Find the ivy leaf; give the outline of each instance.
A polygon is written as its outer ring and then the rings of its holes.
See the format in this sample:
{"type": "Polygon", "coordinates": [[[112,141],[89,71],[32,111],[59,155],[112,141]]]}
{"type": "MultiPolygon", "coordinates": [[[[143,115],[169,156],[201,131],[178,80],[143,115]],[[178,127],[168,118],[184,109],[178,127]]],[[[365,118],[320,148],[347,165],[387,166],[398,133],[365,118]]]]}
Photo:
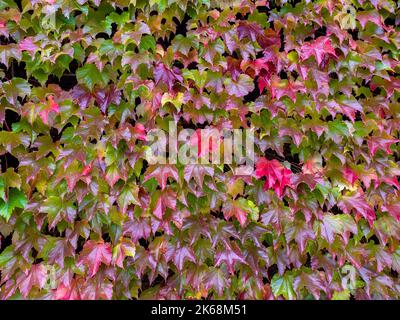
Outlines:
{"type": "Polygon", "coordinates": [[[157,181],[162,190],[164,190],[167,184],[168,178],[171,177],[177,181],[179,181],[179,177],[177,169],[172,165],[153,165],[148,168],[145,175],[144,180],[145,181],[146,181],[154,177],[157,181]]]}
{"type": "Polygon", "coordinates": [[[179,52],[186,56],[188,55],[191,48],[196,46],[195,43],[195,38],[192,36],[184,36],[180,34],[179,34],[173,39],[172,44],[172,46],[175,52],[179,52]]]}
{"type": "Polygon", "coordinates": [[[71,91],[71,96],[80,107],[81,109],[85,109],[89,106],[90,102],[92,99],[92,94],[84,88],[78,85],[76,85],[71,91]]]}
{"type": "Polygon", "coordinates": [[[134,243],[129,239],[125,238],[124,238],[116,245],[115,245],[112,251],[112,261],[113,263],[121,268],[124,268],[123,262],[126,256],[127,257],[134,257],[136,252],[136,248],[134,243]]]}
{"type": "Polygon", "coordinates": [[[306,89],[302,83],[298,81],[285,80],[281,80],[275,76],[273,76],[270,81],[265,82],[267,83],[264,85],[270,89],[272,98],[278,100],[282,97],[287,96],[295,103],[297,99],[297,93],[305,93],[306,89]]]}
{"type": "Polygon", "coordinates": [[[340,209],[346,213],[350,213],[352,211],[356,212],[357,215],[360,215],[366,219],[372,227],[373,222],[376,218],[375,212],[367,202],[364,193],[359,189],[356,193],[344,196],[339,200],[338,205],[340,209]]]}
{"type": "Polygon", "coordinates": [[[212,166],[202,165],[186,165],[184,169],[184,179],[188,182],[193,178],[196,182],[198,186],[202,188],[204,179],[204,176],[207,175],[212,177],[214,174],[214,170],[212,166]]]}
{"type": "Polygon", "coordinates": [[[46,103],[39,113],[40,116],[44,124],[48,124],[48,119],[49,113],[53,112],[54,113],[59,113],[59,105],[54,101],[54,97],[53,96],[49,96],[48,99],[48,103],[46,103]]]}
{"type": "Polygon", "coordinates": [[[75,251],[73,247],[70,242],[64,239],[63,240],[59,240],[55,241],[53,248],[51,248],[48,255],[49,263],[54,264],[52,263],[56,263],[62,268],[64,268],[64,262],[66,257],[74,257],[75,251]]]}
{"type": "Polygon", "coordinates": [[[204,282],[207,289],[208,290],[212,288],[217,292],[218,296],[222,296],[224,291],[229,285],[231,281],[229,277],[220,269],[211,267],[207,274],[204,281],[204,282]]]}
{"type": "Polygon", "coordinates": [[[22,273],[18,276],[17,280],[17,284],[20,291],[23,297],[26,298],[31,290],[32,287],[34,286],[42,290],[47,280],[47,272],[45,266],[42,264],[36,264],[31,266],[27,273],[22,273]]]}
{"type": "Polygon", "coordinates": [[[372,156],[374,156],[378,149],[385,150],[387,154],[392,154],[391,145],[399,142],[400,141],[396,139],[374,136],[372,137],[371,137],[367,140],[368,146],[371,152],[372,156]]]}
{"type": "Polygon", "coordinates": [[[154,210],[154,214],[157,218],[161,220],[167,208],[174,210],[176,209],[176,193],[174,192],[170,189],[166,189],[155,195],[159,194],[154,210]]]}
{"type": "Polygon", "coordinates": [[[358,180],[358,177],[355,171],[348,167],[345,167],[343,170],[343,175],[346,181],[352,185],[358,180]]]}
{"type": "Polygon", "coordinates": [[[31,93],[31,87],[29,83],[24,79],[16,77],[13,78],[13,79],[7,82],[3,83],[3,91],[4,89],[5,96],[9,103],[15,106],[17,105],[17,98],[19,97],[24,98],[31,93]]]}
{"type": "Polygon", "coordinates": [[[248,214],[254,216],[254,220],[258,220],[258,208],[249,200],[243,198],[239,198],[238,200],[229,201],[224,205],[222,210],[224,215],[225,220],[229,220],[233,216],[235,216],[239,222],[242,227],[246,224],[248,214]]]}
{"type": "Polygon", "coordinates": [[[19,208],[24,209],[27,204],[27,199],[24,193],[21,191],[15,188],[10,188],[9,191],[8,197],[8,201],[0,200],[0,216],[1,216],[8,222],[11,216],[13,211],[15,208],[19,208]]]}
{"type": "Polygon", "coordinates": [[[106,89],[99,89],[94,92],[94,95],[95,99],[99,106],[101,111],[105,113],[109,105],[112,103],[119,105],[121,100],[121,91],[117,89],[113,84],[106,89]]]}
{"type": "Polygon", "coordinates": [[[259,36],[263,35],[263,31],[262,27],[258,24],[254,22],[240,21],[238,26],[237,29],[239,40],[241,40],[247,37],[251,39],[252,41],[256,41],[258,36],[259,36]]]}
{"type": "Polygon", "coordinates": [[[107,73],[103,72],[100,72],[97,68],[95,64],[85,64],[84,66],[76,70],[76,75],[78,82],[78,83],[83,84],[91,91],[92,91],[95,85],[98,84],[106,85],[108,82],[107,73]]]}
{"type": "Polygon", "coordinates": [[[293,276],[287,272],[285,274],[281,276],[277,274],[275,274],[271,280],[271,287],[272,291],[275,296],[275,297],[279,297],[281,295],[286,299],[293,300],[296,298],[296,294],[293,288],[293,276]]]}
{"type": "Polygon", "coordinates": [[[118,203],[123,213],[126,213],[127,208],[129,204],[131,204],[140,205],[140,201],[138,197],[139,188],[137,185],[131,184],[127,184],[122,190],[120,194],[118,199],[118,203]]]}
{"type": "Polygon", "coordinates": [[[244,259],[244,258],[237,245],[233,244],[230,246],[225,247],[223,251],[218,251],[215,257],[215,266],[217,267],[224,263],[228,269],[228,270],[232,275],[235,271],[234,267],[236,262],[239,262],[243,264],[247,264],[247,263],[244,259]]]}
{"type": "Polygon", "coordinates": [[[21,51],[28,51],[30,55],[34,55],[35,53],[39,48],[35,42],[34,44],[34,38],[32,37],[27,37],[18,43],[19,49],[21,51]]]}
{"type": "Polygon", "coordinates": [[[157,63],[154,69],[154,75],[155,83],[158,84],[160,83],[166,85],[166,86],[170,92],[171,91],[175,81],[182,82],[183,78],[180,73],[175,67],[171,69],[167,68],[163,63],[157,63]]]}
{"type": "Polygon", "coordinates": [[[382,206],[382,211],[386,211],[387,212],[394,217],[398,221],[400,221],[400,202],[389,202],[383,205],[382,206]]]}
{"type": "Polygon", "coordinates": [[[64,219],[69,223],[73,223],[74,220],[77,214],[76,208],[70,203],[66,202],[61,198],[56,196],[49,196],[43,203],[41,207],[40,206],[40,211],[49,214],[47,215],[49,222],[49,227],[54,228],[58,223],[64,219]]]}
{"type": "Polygon", "coordinates": [[[285,232],[286,241],[289,242],[292,240],[296,240],[299,246],[300,252],[303,252],[305,249],[307,241],[315,239],[315,235],[312,229],[308,226],[306,222],[299,219],[299,220],[294,223],[289,223],[286,225],[285,232]]]}
{"type": "Polygon", "coordinates": [[[156,41],[153,36],[149,35],[145,35],[141,38],[140,42],[140,46],[139,44],[140,49],[145,51],[149,50],[154,51],[156,46],[156,41]]]}
{"type": "Polygon", "coordinates": [[[196,264],[196,258],[192,249],[185,246],[170,246],[167,250],[165,254],[165,255],[167,259],[168,260],[172,259],[175,265],[178,269],[178,270],[182,272],[185,261],[191,261],[196,264]]]}
{"type": "Polygon", "coordinates": [[[138,220],[134,219],[136,220],[129,221],[124,224],[123,233],[123,235],[129,235],[132,240],[136,243],[139,239],[143,238],[144,239],[148,239],[151,233],[151,228],[150,221],[146,219],[142,219],[138,220]]]}
{"type": "Polygon", "coordinates": [[[306,288],[310,293],[312,293],[315,298],[315,299],[319,300],[320,298],[320,293],[321,291],[325,293],[326,293],[327,289],[323,284],[323,283],[320,278],[317,274],[311,274],[304,272],[302,272],[299,276],[295,277],[293,284],[294,290],[299,293],[300,292],[302,288],[306,288]]]}
{"type": "Polygon", "coordinates": [[[1,187],[3,191],[2,191],[4,194],[5,186],[6,186],[19,189],[21,188],[21,179],[19,174],[14,171],[14,168],[8,168],[7,171],[2,174],[0,181],[0,189],[1,187]]]}
{"type": "Polygon", "coordinates": [[[321,64],[325,56],[326,55],[330,55],[336,58],[337,58],[337,56],[334,49],[330,38],[325,36],[321,36],[323,37],[319,37],[315,40],[308,43],[304,43],[301,47],[301,58],[302,60],[306,60],[312,56],[314,56],[317,61],[318,65],[322,65],[321,64]]]}
{"type": "Polygon", "coordinates": [[[266,181],[264,185],[265,190],[272,188],[278,196],[278,197],[282,197],[284,192],[285,187],[292,185],[291,178],[292,174],[290,170],[286,168],[278,161],[274,159],[270,161],[265,158],[261,158],[257,161],[256,166],[255,175],[257,178],[266,177],[266,181]]]}
{"type": "Polygon", "coordinates": [[[229,78],[225,78],[224,85],[226,90],[228,94],[233,95],[237,97],[242,97],[246,95],[253,90],[254,90],[254,81],[249,76],[244,74],[240,74],[238,77],[237,81],[234,81],[229,78]]]}
{"type": "Polygon", "coordinates": [[[339,214],[335,215],[327,214],[323,216],[323,222],[321,226],[321,236],[326,239],[329,243],[333,243],[335,234],[339,234],[348,239],[348,233],[351,232],[354,234],[357,234],[357,226],[353,218],[346,214],[339,214]]]}
{"type": "Polygon", "coordinates": [[[79,264],[83,264],[87,265],[88,269],[88,276],[92,277],[98,272],[99,268],[102,263],[108,266],[112,260],[112,254],[111,249],[109,243],[104,243],[104,241],[99,241],[89,240],[84,245],[79,257],[79,264]]]}

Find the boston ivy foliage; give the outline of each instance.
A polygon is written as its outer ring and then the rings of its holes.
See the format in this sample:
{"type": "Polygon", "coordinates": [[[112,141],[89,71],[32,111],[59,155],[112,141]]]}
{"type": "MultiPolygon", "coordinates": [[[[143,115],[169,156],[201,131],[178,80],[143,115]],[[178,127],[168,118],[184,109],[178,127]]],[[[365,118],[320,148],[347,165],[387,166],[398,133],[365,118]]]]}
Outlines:
{"type": "Polygon", "coordinates": [[[1,163],[0,190],[0,298],[5,299],[112,299],[149,298],[186,299],[190,298],[291,299],[400,299],[400,191],[399,144],[400,110],[400,19],[398,3],[390,0],[304,0],[300,1],[128,0],[0,0],[0,145],[1,163]],[[256,171],[250,176],[235,175],[235,165],[184,166],[180,164],[150,165],[145,159],[148,131],[154,128],[168,129],[168,121],[175,121],[179,128],[255,128],[256,171]]]}

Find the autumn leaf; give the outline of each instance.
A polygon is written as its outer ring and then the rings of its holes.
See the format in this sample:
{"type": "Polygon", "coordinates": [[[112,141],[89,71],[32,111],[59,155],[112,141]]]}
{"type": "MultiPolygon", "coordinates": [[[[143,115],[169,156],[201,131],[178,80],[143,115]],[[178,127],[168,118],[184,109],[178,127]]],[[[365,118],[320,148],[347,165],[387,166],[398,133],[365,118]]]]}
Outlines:
{"type": "Polygon", "coordinates": [[[43,288],[47,280],[47,272],[45,266],[42,264],[36,264],[31,266],[30,270],[25,273],[21,273],[17,279],[17,284],[20,291],[23,297],[27,297],[33,286],[39,289],[43,288]]]}
{"type": "Polygon", "coordinates": [[[225,219],[228,220],[233,216],[238,220],[241,226],[244,226],[246,223],[248,215],[253,216],[252,218],[257,221],[258,217],[258,208],[250,201],[243,198],[240,198],[236,200],[229,201],[224,205],[222,210],[224,215],[225,219]]]}
{"type": "Polygon", "coordinates": [[[82,251],[79,256],[79,264],[85,264],[88,268],[88,276],[93,277],[98,271],[102,263],[106,265],[110,265],[112,258],[112,254],[111,249],[109,244],[101,241],[88,240],[84,245],[82,251]]]}
{"type": "Polygon", "coordinates": [[[301,47],[301,59],[306,60],[312,56],[314,56],[319,66],[321,64],[325,56],[325,55],[329,55],[337,59],[337,56],[334,49],[330,38],[325,36],[321,36],[314,40],[309,43],[304,43],[301,47]]]}
{"type": "Polygon", "coordinates": [[[236,262],[240,262],[244,264],[248,264],[247,263],[244,259],[241,252],[240,252],[238,247],[234,245],[231,246],[233,247],[226,247],[223,251],[217,252],[217,253],[215,257],[215,266],[220,266],[223,262],[232,275],[235,271],[234,267],[236,262]]]}
{"type": "Polygon", "coordinates": [[[400,96],[399,11],[396,1],[377,0],[365,1],[267,1],[263,0],[234,2],[157,0],[145,1],[61,1],[51,0],[15,1],[0,1],[0,299],[38,300],[247,299],[400,300],[398,276],[400,269],[400,225],[399,100],[400,96]],[[187,147],[197,150],[196,159],[219,156],[218,163],[186,164],[178,153],[187,147]],[[154,134],[164,132],[166,159],[150,157],[154,134]],[[217,141],[210,136],[218,130],[217,141]],[[169,131],[173,123],[177,132],[169,131]]]}
{"type": "Polygon", "coordinates": [[[366,200],[362,190],[358,190],[356,193],[344,196],[342,196],[338,203],[339,208],[341,208],[345,213],[349,213],[352,211],[359,215],[363,217],[368,221],[371,226],[376,218],[375,211],[371,207],[366,200]]]}
{"type": "Polygon", "coordinates": [[[226,90],[228,94],[233,95],[237,97],[242,97],[246,95],[254,89],[254,83],[252,79],[248,76],[244,74],[240,74],[238,77],[237,81],[234,81],[230,79],[229,78],[225,79],[224,84],[226,90]]]}
{"type": "Polygon", "coordinates": [[[8,102],[13,105],[17,105],[17,98],[19,97],[23,98],[30,94],[31,92],[31,87],[29,83],[24,79],[16,77],[11,80],[7,82],[4,82],[2,85],[3,91],[4,89],[5,96],[8,102]]]}
{"type": "Polygon", "coordinates": [[[176,209],[176,193],[174,192],[170,189],[164,189],[166,190],[160,192],[154,209],[154,214],[158,219],[162,219],[165,212],[167,208],[174,210],[176,209]]]}
{"type": "Polygon", "coordinates": [[[180,246],[174,247],[176,246],[170,246],[167,250],[165,254],[167,259],[168,260],[172,259],[175,265],[178,269],[178,270],[182,272],[185,261],[191,261],[196,264],[196,258],[191,248],[189,248],[185,246],[181,247],[180,246]]]}
{"type": "Polygon", "coordinates": [[[268,160],[264,158],[260,158],[256,163],[256,167],[255,174],[256,178],[266,177],[266,181],[264,185],[265,190],[272,188],[278,196],[278,197],[282,197],[284,192],[285,187],[291,186],[291,176],[292,174],[290,170],[286,168],[276,160],[268,160]]]}
{"type": "Polygon", "coordinates": [[[160,83],[166,85],[166,86],[170,92],[175,82],[176,81],[181,82],[184,80],[183,79],[181,75],[177,70],[176,68],[169,69],[169,68],[162,63],[157,63],[154,69],[154,77],[156,84],[160,83]]]}
{"type": "Polygon", "coordinates": [[[179,181],[179,176],[176,168],[172,165],[153,165],[148,168],[145,175],[144,180],[145,181],[146,181],[154,177],[157,181],[162,190],[166,189],[168,178],[171,177],[176,181],[179,181]]]}
{"type": "Polygon", "coordinates": [[[54,113],[59,113],[59,105],[54,101],[54,97],[53,96],[49,96],[48,99],[48,104],[47,102],[39,113],[40,116],[44,124],[48,124],[48,119],[49,113],[53,112],[54,113]]]}

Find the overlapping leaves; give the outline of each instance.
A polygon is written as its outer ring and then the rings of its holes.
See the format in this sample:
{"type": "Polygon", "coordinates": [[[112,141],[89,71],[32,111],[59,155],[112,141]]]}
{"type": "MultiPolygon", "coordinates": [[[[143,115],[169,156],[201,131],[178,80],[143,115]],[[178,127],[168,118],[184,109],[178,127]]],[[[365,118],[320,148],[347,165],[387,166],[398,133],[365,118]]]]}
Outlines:
{"type": "Polygon", "coordinates": [[[242,1],[147,1],[141,0],[85,1],[44,0],[22,1],[0,0],[0,123],[0,153],[2,173],[0,177],[0,297],[54,299],[207,298],[279,299],[391,299],[400,297],[400,238],[399,149],[400,47],[398,3],[390,0],[242,1]],[[154,128],[168,129],[168,121],[175,121],[179,128],[254,128],[257,160],[253,176],[236,175],[237,164],[187,166],[171,164],[151,165],[146,161],[147,132],[154,128]]]}

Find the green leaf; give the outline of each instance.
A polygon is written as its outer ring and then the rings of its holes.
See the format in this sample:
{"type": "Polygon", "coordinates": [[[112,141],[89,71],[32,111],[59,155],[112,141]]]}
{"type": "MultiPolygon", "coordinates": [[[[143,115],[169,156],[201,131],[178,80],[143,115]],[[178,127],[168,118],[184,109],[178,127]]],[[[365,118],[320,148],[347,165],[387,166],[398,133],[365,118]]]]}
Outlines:
{"type": "Polygon", "coordinates": [[[5,183],[3,177],[0,177],[0,197],[4,200],[6,200],[5,195],[5,183]]]}
{"type": "Polygon", "coordinates": [[[333,293],[332,300],[349,300],[350,298],[350,291],[347,289],[339,292],[336,292],[336,291],[333,293]]]}
{"type": "Polygon", "coordinates": [[[103,71],[104,72],[100,72],[94,64],[86,64],[86,65],[80,68],[76,71],[76,74],[78,82],[85,85],[92,91],[95,85],[98,84],[106,85],[108,82],[108,78],[107,74],[103,71]]]}
{"type": "Polygon", "coordinates": [[[6,98],[8,102],[14,105],[16,105],[17,101],[17,97],[19,97],[23,98],[31,93],[31,87],[29,83],[24,79],[16,77],[11,80],[11,81],[3,83],[3,89],[5,93],[6,98]]]}
{"type": "Polygon", "coordinates": [[[329,132],[334,135],[344,136],[348,136],[349,135],[349,131],[347,126],[345,122],[340,120],[335,120],[328,123],[329,132]]]}
{"type": "Polygon", "coordinates": [[[271,287],[273,294],[277,297],[281,295],[285,297],[285,299],[289,299],[291,300],[295,299],[296,295],[294,290],[293,287],[293,276],[290,274],[286,273],[282,276],[281,276],[277,274],[274,275],[271,281],[271,287]]]}
{"type": "Polygon", "coordinates": [[[140,47],[140,49],[145,51],[150,50],[154,51],[156,46],[156,41],[154,37],[150,35],[144,35],[141,39],[139,47],[140,47]]]}
{"type": "Polygon", "coordinates": [[[25,207],[27,203],[27,199],[24,193],[21,191],[15,188],[10,188],[8,196],[8,203],[1,199],[0,208],[0,216],[4,217],[8,223],[9,218],[11,217],[12,213],[15,208],[21,208],[21,209],[25,208],[25,207]]]}
{"type": "Polygon", "coordinates": [[[122,190],[118,199],[118,203],[123,213],[125,213],[127,208],[129,204],[133,204],[140,205],[139,199],[138,196],[139,188],[137,185],[131,184],[127,184],[122,190]]]}
{"type": "MultiPolygon", "coordinates": [[[[16,188],[20,189],[21,185],[21,179],[19,175],[15,172],[13,168],[8,168],[6,172],[3,174],[2,178],[4,179],[3,184],[5,181],[5,185],[8,187],[16,188]]],[[[1,185],[0,187],[1,189],[1,185]]]]}
{"type": "Polygon", "coordinates": [[[15,254],[12,246],[8,246],[0,255],[0,267],[4,267],[7,263],[9,261],[15,256],[15,254]]]}

